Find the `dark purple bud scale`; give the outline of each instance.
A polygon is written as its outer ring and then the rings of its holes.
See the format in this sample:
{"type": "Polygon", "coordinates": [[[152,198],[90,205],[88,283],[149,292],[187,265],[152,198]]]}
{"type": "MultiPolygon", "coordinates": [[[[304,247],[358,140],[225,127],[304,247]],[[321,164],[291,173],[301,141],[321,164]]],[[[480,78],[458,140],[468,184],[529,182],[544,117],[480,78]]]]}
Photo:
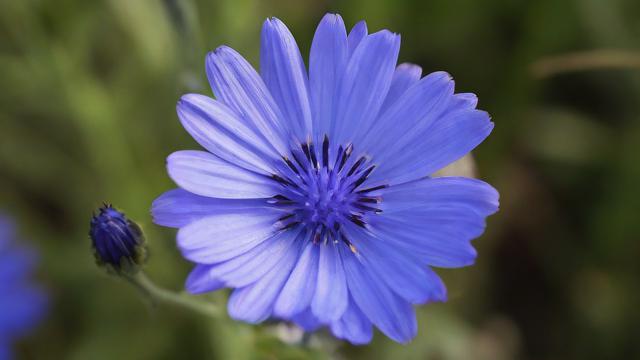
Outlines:
{"type": "Polygon", "coordinates": [[[124,213],[117,210],[110,205],[105,204],[91,219],[89,235],[92,241],[92,246],[96,260],[99,265],[105,265],[117,271],[136,272],[139,265],[142,265],[146,259],[147,255],[143,233],[138,225],[127,218],[124,213]]]}

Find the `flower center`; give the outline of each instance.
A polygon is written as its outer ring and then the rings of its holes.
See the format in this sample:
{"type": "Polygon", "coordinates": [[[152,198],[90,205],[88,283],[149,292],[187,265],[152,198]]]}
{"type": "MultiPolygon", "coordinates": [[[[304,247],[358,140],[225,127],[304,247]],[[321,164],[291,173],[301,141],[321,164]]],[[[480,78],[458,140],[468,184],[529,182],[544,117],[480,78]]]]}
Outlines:
{"type": "Polygon", "coordinates": [[[291,149],[289,157],[284,157],[278,173],[271,177],[280,184],[281,190],[279,194],[273,197],[270,201],[274,206],[283,210],[285,214],[280,218],[278,224],[282,230],[303,226],[310,231],[314,242],[343,241],[351,246],[341,230],[343,224],[349,221],[361,227],[366,227],[366,218],[381,212],[379,208],[381,198],[373,194],[387,186],[383,184],[366,188],[365,183],[376,167],[366,156],[354,157],[352,144],[332,148],[327,136],[325,136],[320,150],[311,142],[303,143],[291,149]]]}

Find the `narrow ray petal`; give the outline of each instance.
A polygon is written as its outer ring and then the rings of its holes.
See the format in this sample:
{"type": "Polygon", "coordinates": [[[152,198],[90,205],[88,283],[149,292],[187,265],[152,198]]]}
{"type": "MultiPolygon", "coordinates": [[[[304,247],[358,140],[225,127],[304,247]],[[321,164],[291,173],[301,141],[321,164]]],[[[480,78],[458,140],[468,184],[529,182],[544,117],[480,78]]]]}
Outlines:
{"type": "Polygon", "coordinates": [[[245,124],[233,111],[223,104],[206,96],[194,94],[189,94],[182,97],[177,106],[178,115],[184,127],[192,136],[195,140],[212,153],[232,163],[250,170],[266,173],[273,173],[272,162],[264,160],[270,159],[274,160],[280,157],[256,131],[245,124]]]}
{"type": "Polygon", "coordinates": [[[498,210],[498,194],[490,185],[478,180],[463,178],[444,178],[426,179],[391,187],[385,193],[384,213],[371,223],[372,231],[376,236],[411,252],[428,264],[440,267],[459,267],[472,264],[477,254],[471,243],[473,239],[481,235],[485,227],[485,218],[498,210]]]}
{"type": "Polygon", "coordinates": [[[341,81],[336,110],[335,126],[331,130],[330,138],[337,139],[337,143],[346,143],[353,141],[353,137],[359,132],[366,132],[376,118],[390,86],[399,51],[400,41],[400,36],[385,30],[367,36],[358,47],[350,59],[341,81]]]}
{"type": "Polygon", "coordinates": [[[368,33],[367,25],[365,21],[359,21],[352,29],[348,35],[348,48],[349,56],[351,56],[362,41],[367,35],[368,33]]]}
{"type": "Polygon", "coordinates": [[[422,68],[418,65],[407,63],[402,63],[396,67],[389,90],[382,106],[382,109],[386,109],[390,106],[412,86],[418,82],[422,75],[422,68]]]}
{"type": "MultiPolygon", "coordinates": [[[[391,106],[384,111],[370,130],[359,137],[364,148],[379,162],[380,167],[372,179],[383,178],[382,175],[388,177],[386,169],[397,163],[396,158],[403,157],[410,147],[415,147],[428,135],[433,124],[440,119],[440,115],[445,111],[453,93],[453,83],[450,76],[444,72],[436,72],[426,76],[408,90],[391,106]]],[[[412,162],[413,159],[405,159],[404,162],[412,162]]]]}
{"type": "MultiPolygon", "coordinates": [[[[257,323],[266,320],[272,313],[273,304],[289,276],[294,266],[299,255],[300,244],[304,240],[300,237],[294,246],[289,246],[287,252],[280,259],[279,263],[269,271],[258,281],[251,285],[235,290],[229,299],[228,310],[230,316],[235,319],[253,323],[257,323]]],[[[297,235],[289,233],[292,237],[297,235]]]]}
{"type": "Polygon", "coordinates": [[[356,256],[349,252],[343,250],[342,255],[349,291],[355,303],[368,318],[375,325],[386,335],[397,342],[406,343],[412,339],[417,334],[417,324],[414,311],[411,305],[397,295],[385,284],[374,278],[356,256]]]}
{"type": "Polygon", "coordinates": [[[152,203],[152,213],[154,222],[159,225],[170,227],[179,228],[187,225],[194,221],[201,219],[210,215],[221,214],[244,213],[249,209],[255,209],[264,208],[268,206],[267,202],[262,199],[224,199],[207,197],[196,195],[183,189],[173,189],[163,194],[152,203]]]}
{"type": "Polygon", "coordinates": [[[278,215],[268,211],[248,211],[244,214],[226,214],[212,215],[192,223],[180,229],[177,235],[178,245],[184,257],[196,263],[209,264],[225,261],[234,257],[240,255],[274,235],[275,230],[273,225],[278,215]]]}
{"type": "Polygon", "coordinates": [[[334,335],[339,338],[344,339],[355,345],[362,345],[367,344],[372,340],[373,334],[373,328],[371,322],[361,311],[352,298],[350,298],[348,307],[342,317],[331,324],[331,330],[334,335]]]}
{"type": "Polygon", "coordinates": [[[321,246],[320,251],[317,284],[315,294],[311,306],[314,315],[324,322],[328,322],[340,318],[344,312],[348,304],[348,294],[344,271],[342,262],[338,253],[336,247],[341,245],[328,244],[325,246],[321,246]]]}
{"type": "Polygon", "coordinates": [[[210,275],[210,265],[196,265],[189,275],[186,281],[185,286],[186,290],[193,294],[199,294],[217,290],[221,289],[225,286],[224,282],[210,275]]]}
{"type": "Polygon", "coordinates": [[[287,318],[299,313],[308,307],[315,293],[318,268],[319,246],[310,241],[306,245],[295,267],[280,294],[274,306],[274,315],[287,318]]]}
{"type": "Polygon", "coordinates": [[[427,302],[446,300],[446,289],[441,279],[430,269],[422,264],[414,254],[401,247],[396,246],[391,242],[376,238],[353,225],[346,225],[345,229],[359,253],[363,265],[375,273],[377,278],[381,279],[397,294],[412,304],[423,304],[427,302]]]}
{"type": "Polygon", "coordinates": [[[315,33],[311,48],[309,63],[310,89],[313,124],[316,142],[320,142],[322,136],[328,133],[335,116],[335,108],[337,101],[337,95],[338,85],[346,67],[348,56],[347,37],[344,24],[340,15],[327,14],[322,19],[315,33]]]}
{"type": "Polygon", "coordinates": [[[210,276],[224,282],[227,287],[231,287],[238,288],[247,286],[257,281],[265,275],[265,273],[277,265],[282,256],[288,251],[291,246],[296,246],[291,242],[295,239],[286,232],[281,232],[266,240],[242,254],[223,262],[211,265],[208,272],[210,276]]]}
{"type": "Polygon", "coordinates": [[[167,169],[170,176],[180,187],[197,195],[231,199],[244,199],[267,198],[277,194],[274,183],[268,178],[231,164],[206,152],[198,151],[179,151],[170,155],[167,160],[167,169]]]}
{"type": "Polygon", "coordinates": [[[257,133],[261,134],[265,140],[269,142],[279,154],[285,154],[291,135],[281,111],[263,81],[255,70],[244,58],[231,48],[223,46],[208,54],[206,64],[207,75],[216,98],[223,102],[232,109],[248,124],[254,127],[257,133]]]}
{"type": "Polygon", "coordinates": [[[396,153],[392,160],[385,163],[385,167],[376,174],[380,178],[387,178],[393,183],[401,183],[417,179],[430,175],[467,154],[483,141],[491,132],[494,126],[486,112],[475,110],[461,110],[447,113],[446,117],[436,120],[424,137],[414,143],[415,146],[408,146],[402,154],[396,153]]]}
{"type": "Polygon", "coordinates": [[[311,112],[309,100],[308,79],[306,69],[294,37],[284,23],[275,17],[265,20],[262,30],[261,41],[260,64],[261,75],[267,87],[270,91],[287,121],[286,125],[293,131],[299,141],[303,141],[311,130],[311,112]]]}

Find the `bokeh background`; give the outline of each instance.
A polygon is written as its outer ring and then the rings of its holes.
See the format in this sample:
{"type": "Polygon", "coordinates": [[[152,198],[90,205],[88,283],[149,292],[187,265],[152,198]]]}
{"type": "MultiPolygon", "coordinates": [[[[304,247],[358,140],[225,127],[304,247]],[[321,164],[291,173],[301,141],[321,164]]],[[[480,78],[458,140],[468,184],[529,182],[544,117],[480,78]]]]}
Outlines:
{"type": "MultiPolygon", "coordinates": [[[[640,3],[636,0],[354,0],[350,1],[172,0],[0,0],[0,207],[17,219],[23,237],[41,253],[40,279],[51,295],[51,312],[41,328],[18,345],[18,354],[25,359],[274,359],[278,358],[435,359],[640,359],[640,258],[640,3]],[[158,284],[178,291],[190,267],[175,250],[174,231],[152,225],[149,213],[150,201],[173,186],[164,170],[165,157],[175,150],[198,147],[178,123],[174,106],[180,95],[189,92],[210,93],[204,72],[204,54],[223,43],[232,46],[257,65],[260,27],[266,16],[278,16],[290,26],[306,59],[316,24],[326,11],[341,13],[348,27],[365,18],[373,31],[386,27],[402,34],[401,60],[417,63],[427,72],[444,69],[454,76],[458,91],[477,93],[481,107],[491,113],[496,126],[492,135],[474,153],[479,175],[501,192],[501,211],[489,219],[487,233],[475,242],[480,254],[474,267],[440,271],[449,286],[450,302],[419,308],[419,336],[407,346],[396,344],[378,333],[370,346],[352,347],[320,332],[300,344],[294,330],[273,324],[254,328],[222,318],[215,321],[169,305],[150,308],[133,288],[95,268],[87,235],[90,213],[104,201],[112,202],[144,227],[152,251],[147,271],[158,284]]],[[[224,293],[211,296],[211,301],[224,302],[224,293]]]]}

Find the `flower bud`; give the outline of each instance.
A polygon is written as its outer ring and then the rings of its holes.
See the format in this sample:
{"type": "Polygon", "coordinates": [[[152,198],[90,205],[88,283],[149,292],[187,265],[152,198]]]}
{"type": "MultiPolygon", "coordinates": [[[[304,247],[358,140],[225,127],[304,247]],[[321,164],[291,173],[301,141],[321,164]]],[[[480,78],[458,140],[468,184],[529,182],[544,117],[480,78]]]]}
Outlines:
{"type": "Polygon", "coordinates": [[[144,236],[139,226],[134,222],[128,219],[125,214],[117,210],[110,205],[106,204],[97,211],[100,211],[91,218],[89,235],[92,241],[92,246],[97,264],[117,273],[135,274],[139,270],[139,266],[143,265],[147,257],[147,251],[144,236]]]}

